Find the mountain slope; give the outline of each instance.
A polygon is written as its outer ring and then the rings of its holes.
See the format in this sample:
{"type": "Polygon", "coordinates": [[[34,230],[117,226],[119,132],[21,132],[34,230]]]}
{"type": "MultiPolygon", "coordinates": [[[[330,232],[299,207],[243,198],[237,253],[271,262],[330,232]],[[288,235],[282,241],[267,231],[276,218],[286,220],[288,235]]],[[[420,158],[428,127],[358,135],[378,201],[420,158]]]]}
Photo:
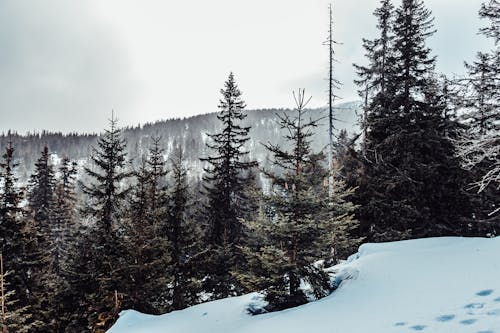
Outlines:
{"type": "Polygon", "coordinates": [[[257,293],[207,303],[161,316],[144,315],[134,311],[124,311],[110,333],[200,333],[205,332],[228,333],[282,333],[327,332],[360,333],[421,332],[487,333],[500,332],[500,262],[498,255],[500,251],[500,237],[492,239],[468,238],[449,238],[424,239],[378,244],[366,244],[346,263],[335,267],[346,278],[333,294],[319,301],[285,311],[255,316],[247,315],[245,308],[258,297],[257,293]]]}
{"type": "MultiPolygon", "coordinates": [[[[127,150],[129,158],[137,162],[140,156],[146,152],[153,136],[162,137],[161,143],[165,147],[167,159],[177,143],[181,144],[185,150],[186,163],[191,169],[190,178],[198,178],[203,166],[198,158],[209,154],[205,144],[208,139],[207,133],[214,133],[220,130],[220,122],[217,118],[216,112],[186,118],[163,120],[134,127],[125,127],[123,133],[128,143],[127,150]]],[[[43,132],[38,134],[15,135],[11,137],[16,150],[15,157],[20,163],[18,174],[22,181],[28,179],[34,164],[44,146],[47,145],[50,151],[56,155],[56,161],[65,155],[73,160],[79,160],[81,165],[86,161],[91,153],[91,147],[96,144],[97,135],[73,133],[69,134],[43,132]]],[[[247,117],[244,121],[244,126],[252,126],[250,133],[251,140],[247,144],[251,153],[250,158],[263,162],[267,154],[266,150],[260,143],[271,141],[279,144],[284,143],[283,134],[277,127],[277,119],[276,114],[293,112],[292,110],[284,109],[266,109],[262,110],[246,110],[247,117]]],[[[338,129],[346,129],[351,132],[357,129],[357,112],[359,108],[359,102],[342,103],[337,106],[336,115],[338,119],[335,124],[338,129]]],[[[319,150],[325,147],[327,143],[327,119],[323,119],[313,138],[315,149],[319,150]]],[[[309,114],[313,119],[324,118],[327,114],[326,109],[312,109],[309,114]]],[[[10,137],[4,133],[0,138],[0,151],[3,151],[10,137]]],[[[103,124],[104,129],[109,124],[103,124]]]]}

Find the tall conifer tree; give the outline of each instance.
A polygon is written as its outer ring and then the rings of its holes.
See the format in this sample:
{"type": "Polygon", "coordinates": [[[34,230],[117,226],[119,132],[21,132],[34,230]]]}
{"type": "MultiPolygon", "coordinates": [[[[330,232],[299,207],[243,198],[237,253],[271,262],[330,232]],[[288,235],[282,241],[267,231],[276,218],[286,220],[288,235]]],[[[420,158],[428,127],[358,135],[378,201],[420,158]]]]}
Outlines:
{"type": "Polygon", "coordinates": [[[278,171],[263,170],[270,179],[273,186],[272,192],[263,199],[264,204],[256,220],[247,221],[248,228],[252,231],[252,238],[257,238],[252,247],[243,247],[249,263],[250,272],[238,272],[237,277],[251,289],[262,290],[268,303],[264,310],[274,311],[307,303],[309,296],[320,298],[328,295],[331,290],[329,278],[321,266],[315,265],[316,260],[329,259],[337,235],[343,247],[349,243],[349,231],[358,224],[352,217],[355,206],[346,199],[351,193],[339,182],[334,182],[334,193],[329,193],[328,187],[323,186],[328,173],[323,164],[325,159],[322,152],[316,153],[312,151],[311,140],[319,120],[307,119],[305,107],[307,103],[304,98],[304,92],[300,91],[296,97],[297,107],[295,116],[284,114],[279,116],[279,125],[287,133],[285,137],[290,146],[289,150],[272,143],[265,145],[272,155],[272,163],[278,171]],[[301,285],[303,281],[310,285],[310,290],[305,290],[301,285]]]}
{"type": "Polygon", "coordinates": [[[223,298],[238,292],[235,281],[229,272],[238,262],[237,247],[242,241],[242,227],[240,218],[244,216],[247,199],[244,190],[249,170],[256,166],[256,162],[245,160],[249,152],[244,150],[244,144],[250,140],[249,135],[250,127],[242,126],[241,122],[246,116],[243,112],[245,104],[241,97],[241,93],[235,81],[234,76],[231,72],[225,84],[225,88],[221,90],[222,98],[219,105],[220,112],[217,117],[223,123],[221,132],[209,135],[211,142],[206,145],[214,154],[201,160],[207,162],[209,166],[205,168],[204,183],[204,189],[207,197],[206,214],[207,219],[206,240],[211,248],[205,289],[213,294],[213,298],[223,298]]]}
{"type": "Polygon", "coordinates": [[[121,305],[122,292],[121,277],[125,266],[131,263],[124,262],[125,250],[120,238],[120,233],[123,229],[122,223],[125,212],[124,204],[129,189],[122,183],[130,176],[130,172],[126,170],[126,142],[121,135],[121,131],[117,126],[117,120],[113,115],[110,121],[110,127],[100,137],[91,157],[92,164],[84,168],[85,174],[92,180],[87,184],[79,182],[86,197],[85,205],[82,211],[84,216],[90,218],[94,225],[90,230],[93,234],[87,255],[92,259],[87,263],[90,276],[84,277],[94,279],[91,285],[93,289],[86,296],[90,303],[88,320],[91,327],[105,329],[111,325],[117,318],[121,305]]]}
{"type": "Polygon", "coordinates": [[[167,295],[167,286],[172,283],[167,267],[169,259],[168,246],[167,204],[166,165],[163,155],[164,151],[160,145],[160,138],[153,138],[153,142],[149,150],[147,158],[143,158],[139,167],[133,174],[135,183],[131,191],[125,229],[125,241],[129,265],[126,275],[126,296],[124,306],[146,313],[160,314],[166,312],[169,308],[169,301],[167,295]]]}
{"type": "MultiPolygon", "coordinates": [[[[454,155],[455,151],[452,142],[446,135],[452,124],[444,114],[446,109],[437,87],[434,72],[435,58],[426,44],[426,39],[434,33],[432,16],[421,0],[403,0],[400,7],[396,9],[394,18],[390,45],[391,59],[384,77],[384,89],[379,88],[367,103],[367,111],[364,154],[366,158],[365,171],[360,184],[361,207],[359,213],[364,232],[369,234],[372,240],[387,240],[413,237],[462,234],[465,230],[464,217],[470,216],[470,204],[463,190],[464,176],[454,155]]],[[[376,73],[381,56],[369,51],[368,58],[376,73]]],[[[380,13],[391,7],[383,0],[380,13]]],[[[383,35],[384,25],[379,23],[383,35]]],[[[379,22],[383,22],[383,16],[379,16],[379,22]]]]}
{"type": "Polygon", "coordinates": [[[489,20],[489,25],[479,31],[484,35],[492,39],[494,43],[493,49],[488,52],[478,52],[476,60],[472,63],[465,63],[468,71],[462,102],[467,111],[464,117],[469,127],[467,131],[463,133],[459,141],[459,155],[462,159],[464,167],[472,172],[475,177],[471,187],[478,192],[478,202],[475,209],[476,220],[481,235],[487,234],[494,235],[500,233],[500,225],[497,221],[500,211],[498,198],[500,191],[500,123],[500,65],[500,2],[496,0],[491,0],[482,4],[479,14],[481,18],[489,20]]]}
{"type": "Polygon", "coordinates": [[[28,282],[27,269],[24,256],[25,242],[24,218],[20,203],[23,198],[23,190],[17,187],[17,179],[13,172],[19,164],[14,161],[14,154],[15,150],[10,140],[0,162],[0,252],[2,255],[2,262],[3,278],[6,289],[5,299],[4,302],[7,313],[6,321],[2,323],[4,329],[20,332],[30,332],[39,325],[33,317],[34,310],[29,300],[28,289],[28,282]]]}
{"type": "Polygon", "coordinates": [[[194,223],[192,211],[193,200],[188,186],[187,177],[187,170],[184,164],[184,160],[182,147],[177,147],[174,156],[171,160],[172,178],[172,188],[169,197],[169,210],[168,223],[169,247],[171,254],[171,259],[169,265],[169,272],[172,277],[172,284],[171,293],[173,310],[179,310],[198,303],[198,294],[200,290],[199,274],[196,269],[199,256],[204,253],[200,249],[200,230],[194,223]]]}

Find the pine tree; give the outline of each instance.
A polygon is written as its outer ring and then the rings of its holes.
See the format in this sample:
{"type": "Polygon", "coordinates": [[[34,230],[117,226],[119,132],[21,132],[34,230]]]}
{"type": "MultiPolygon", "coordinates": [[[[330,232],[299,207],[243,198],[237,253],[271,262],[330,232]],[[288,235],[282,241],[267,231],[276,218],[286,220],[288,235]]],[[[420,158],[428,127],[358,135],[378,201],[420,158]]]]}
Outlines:
{"type": "Polygon", "coordinates": [[[158,314],[163,313],[169,308],[166,299],[167,285],[171,284],[171,279],[167,273],[169,256],[168,249],[168,233],[166,205],[167,199],[166,177],[167,173],[159,138],[154,138],[147,159],[143,159],[138,169],[133,174],[136,183],[131,192],[125,230],[125,242],[128,254],[128,271],[125,275],[130,277],[130,281],[126,281],[126,296],[124,302],[124,306],[141,312],[158,314]]]}
{"type": "Polygon", "coordinates": [[[500,100],[498,72],[499,65],[495,66],[495,56],[487,53],[479,52],[477,56],[477,60],[470,64],[465,63],[468,71],[468,90],[464,95],[463,106],[471,111],[467,115],[468,120],[470,127],[470,131],[480,135],[484,135],[498,129],[499,125],[497,123],[499,118],[497,110],[500,106],[499,100],[500,100]]]}
{"type": "Polygon", "coordinates": [[[121,138],[121,131],[117,126],[117,119],[113,116],[110,122],[110,129],[105,130],[104,134],[100,137],[97,144],[98,148],[92,147],[92,166],[85,166],[84,171],[94,182],[89,185],[80,183],[82,190],[87,196],[89,200],[83,211],[84,215],[95,219],[98,226],[102,231],[102,236],[111,234],[123,212],[120,208],[120,204],[126,199],[127,189],[122,189],[121,182],[130,176],[130,173],[125,171],[126,157],[125,149],[126,147],[126,141],[121,138]]]}
{"type": "Polygon", "coordinates": [[[42,327],[38,328],[37,332],[63,332],[66,321],[66,317],[74,308],[64,294],[67,290],[64,265],[68,258],[68,250],[75,225],[75,206],[74,179],[76,175],[76,164],[71,165],[69,159],[63,158],[59,172],[59,178],[55,178],[55,173],[51,164],[48,148],[44,147],[41,156],[35,164],[35,170],[29,182],[28,205],[30,214],[26,220],[25,234],[24,259],[25,265],[30,273],[29,278],[30,302],[36,310],[33,317],[44,323],[42,327]]]}
{"type": "Polygon", "coordinates": [[[70,290],[69,271],[68,263],[70,262],[75,250],[79,228],[77,217],[76,206],[77,200],[75,192],[75,188],[77,171],[77,164],[64,157],[61,161],[58,171],[54,192],[54,202],[52,212],[52,217],[51,240],[49,252],[52,259],[49,265],[51,279],[48,284],[51,290],[51,308],[55,319],[53,329],[54,332],[66,332],[72,316],[78,312],[77,307],[79,307],[78,298],[74,297],[75,293],[70,290]]]}
{"type": "Polygon", "coordinates": [[[368,111],[373,110],[372,115],[375,115],[377,110],[381,107],[385,106],[387,102],[385,96],[389,82],[391,68],[390,64],[394,57],[392,48],[394,40],[393,28],[394,20],[394,7],[391,0],[381,0],[380,7],[375,10],[374,15],[377,19],[377,27],[380,32],[379,37],[373,40],[363,39],[363,46],[366,52],[366,57],[369,65],[365,66],[355,64],[359,79],[355,81],[360,87],[360,96],[365,99],[365,107],[368,111]],[[368,109],[368,98],[372,96],[370,106],[368,109]]]}
{"type": "Polygon", "coordinates": [[[42,151],[40,157],[35,164],[35,170],[30,179],[28,199],[29,207],[33,215],[35,221],[40,224],[41,228],[46,229],[50,229],[52,211],[54,203],[55,177],[53,167],[50,162],[50,156],[47,146],[45,146],[42,151]]]}
{"type": "Polygon", "coordinates": [[[198,293],[200,289],[199,275],[196,268],[200,257],[203,253],[200,249],[200,243],[199,241],[200,231],[194,223],[193,217],[191,213],[191,208],[193,203],[187,181],[187,170],[184,164],[183,150],[178,146],[171,161],[172,177],[172,190],[169,196],[169,202],[168,233],[171,256],[169,264],[169,272],[172,277],[172,286],[171,291],[172,303],[172,310],[180,310],[194,304],[198,303],[198,293]]]}
{"type": "Polygon", "coordinates": [[[52,213],[52,247],[50,250],[53,260],[52,265],[52,269],[57,276],[61,275],[64,263],[67,258],[67,244],[72,241],[72,231],[76,226],[76,200],[75,187],[77,171],[77,164],[64,157],[59,168],[59,174],[56,180],[54,191],[54,201],[52,213]]]}
{"type": "MultiPolygon", "coordinates": [[[[22,232],[23,227],[21,217],[22,211],[20,207],[20,203],[23,198],[22,190],[16,187],[17,179],[14,174],[14,170],[18,165],[14,160],[14,149],[10,141],[2,157],[0,164],[0,226],[1,230],[0,234],[1,248],[5,262],[5,271],[9,271],[19,277],[21,273],[20,269],[22,263],[21,256],[23,247],[22,232]]],[[[14,286],[19,286],[16,292],[20,295],[23,284],[19,281],[14,281],[14,286]]]]}
{"type": "Polygon", "coordinates": [[[463,191],[463,174],[455,157],[455,150],[451,141],[446,135],[451,125],[457,126],[456,122],[452,123],[443,115],[446,109],[437,86],[434,72],[435,60],[425,42],[434,32],[431,13],[421,0],[404,0],[395,13],[391,46],[392,52],[384,91],[380,90],[367,105],[367,112],[364,150],[365,168],[358,193],[361,205],[358,215],[362,221],[362,231],[370,235],[371,240],[389,240],[414,237],[463,234],[465,226],[464,217],[470,216],[470,205],[463,191]]]}
{"type": "Polygon", "coordinates": [[[97,258],[101,255],[95,243],[95,235],[98,231],[95,225],[76,225],[71,236],[75,239],[68,246],[68,254],[67,259],[64,265],[64,288],[61,292],[61,296],[65,314],[63,324],[66,332],[71,333],[78,333],[87,331],[91,331],[97,320],[96,307],[95,302],[98,301],[96,294],[99,289],[99,276],[102,274],[98,272],[99,267],[97,258]]]}
{"type": "Polygon", "coordinates": [[[0,252],[0,288],[1,294],[0,299],[1,305],[0,330],[5,333],[12,332],[27,333],[33,330],[34,326],[31,320],[32,315],[28,312],[29,306],[19,307],[19,300],[15,298],[17,296],[13,288],[12,290],[9,281],[10,272],[4,271],[3,255],[0,252]]]}
{"type": "Polygon", "coordinates": [[[54,184],[55,180],[53,168],[49,161],[50,157],[46,145],[43,149],[39,158],[35,163],[35,168],[34,172],[31,176],[28,186],[28,215],[25,219],[25,228],[24,233],[25,242],[23,252],[25,268],[28,272],[27,287],[29,297],[28,300],[33,309],[33,317],[44,323],[43,327],[39,328],[39,332],[45,332],[51,330],[53,322],[51,320],[50,297],[53,285],[48,283],[53,280],[48,266],[51,262],[50,254],[48,250],[51,242],[50,234],[52,219],[52,211],[54,200],[54,184]]]}
{"type": "Polygon", "coordinates": [[[91,290],[91,294],[85,296],[90,302],[88,319],[92,329],[105,329],[111,325],[113,321],[117,319],[122,297],[121,278],[124,267],[130,263],[124,262],[125,250],[120,239],[120,233],[123,229],[122,220],[124,213],[123,205],[126,199],[128,190],[122,183],[130,176],[130,172],[126,171],[126,142],[121,137],[121,131],[117,126],[117,121],[113,116],[110,122],[110,127],[99,139],[91,157],[92,165],[84,167],[85,174],[91,179],[89,184],[79,183],[86,197],[85,206],[82,212],[85,217],[92,219],[95,225],[91,230],[93,238],[87,252],[81,255],[90,256],[91,261],[86,264],[95,271],[89,276],[83,276],[82,279],[96,279],[92,284],[97,289],[91,290]]]}
{"type": "Polygon", "coordinates": [[[252,244],[260,243],[257,249],[248,246],[244,248],[251,270],[250,274],[241,273],[237,275],[243,284],[262,290],[268,303],[265,310],[273,311],[300,305],[306,303],[310,297],[319,298],[326,296],[331,290],[329,278],[321,266],[315,265],[316,260],[328,258],[335,241],[334,234],[348,236],[347,225],[357,225],[352,216],[355,207],[344,198],[351,192],[345,192],[340,183],[335,183],[336,191],[329,197],[328,190],[323,185],[328,173],[323,166],[324,154],[312,152],[311,138],[317,125],[318,120],[306,119],[304,92],[300,91],[296,99],[297,105],[297,114],[291,118],[288,114],[279,115],[279,126],[288,133],[285,137],[290,144],[290,150],[286,150],[279,146],[271,143],[265,145],[272,155],[272,164],[281,171],[263,170],[273,183],[273,191],[263,199],[265,204],[261,209],[257,219],[247,223],[255,239],[252,244]],[[309,283],[311,290],[304,290],[301,286],[301,282],[309,283]]]}
{"type": "Polygon", "coordinates": [[[28,279],[26,265],[24,260],[25,238],[25,233],[23,213],[20,207],[20,203],[23,198],[22,190],[17,187],[17,179],[13,173],[18,164],[14,162],[14,149],[10,140],[0,163],[0,252],[2,256],[2,267],[5,292],[4,297],[6,316],[2,324],[9,329],[21,332],[27,332],[38,326],[39,323],[32,317],[34,311],[29,301],[29,296],[27,292],[28,284],[28,279]]]}
{"type": "Polygon", "coordinates": [[[222,98],[219,106],[220,112],[217,117],[221,122],[223,127],[221,132],[209,135],[212,141],[206,145],[215,154],[200,160],[207,162],[209,166],[205,168],[204,187],[208,202],[205,209],[207,220],[206,240],[211,249],[209,256],[209,261],[205,289],[213,294],[213,298],[224,298],[237,292],[236,281],[232,278],[230,271],[237,263],[237,247],[242,241],[242,228],[240,219],[243,215],[247,199],[244,194],[244,187],[248,170],[256,166],[256,162],[243,160],[250,153],[242,148],[249,139],[248,134],[251,128],[241,126],[241,122],[246,116],[242,111],[246,105],[241,98],[241,93],[234,79],[234,75],[230,73],[224,89],[221,90],[222,98]]]}
{"type": "Polygon", "coordinates": [[[500,106],[500,12],[500,2],[496,0],[491,0],[487,3],[483,3],[479,12],[480,17],[490,21],[490,25],[480,30],[483,35],[494,40],[494,48],[489,52],[478,52],[476,61],[471,64],[465,64],[468,72],[465,82],[462,104],[468,112],[464,116],[469,127],[467,132],[463,132],[458,142],[458,155],[462,158],[463,166],[473,174],[472,188],[477,189],[479,201],[475,208],[476,221],[481,235],[487,234],[494,235],[500,233],[500,225],[495,222],[500,211],[498,197],[500,186],[500,116],[498,110],[500,106]]]}
{"type": "Polygon", "coordinates": [[[500,43],[500,1],[496,0],[491,0],[482,4],[479,12],[480,18],[487,19],[491,22],[489,26],[481,29],[481,33],[488,37],[492,38],[497,47],[500,43]]]}

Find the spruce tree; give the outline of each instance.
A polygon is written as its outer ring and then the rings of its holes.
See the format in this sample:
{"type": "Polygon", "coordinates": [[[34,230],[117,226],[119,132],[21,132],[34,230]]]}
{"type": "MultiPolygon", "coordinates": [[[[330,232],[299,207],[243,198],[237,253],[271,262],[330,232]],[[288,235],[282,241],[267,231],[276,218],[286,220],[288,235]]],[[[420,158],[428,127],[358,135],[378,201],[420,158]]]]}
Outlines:
{"type": "Polygon", "coordinates": [[[77,166],[75,162],[71,162],[66,156],[61,161],[56,179],[54,194],[55,198],[52,213],[51,241],[49,250],[52,260],[49,266],[52,280],[50,282],[52,293],[50,306],[54,313],[56,318],[53,332],[66,332],[72,316],[78,312],[79,302],[79,298],[73,296],[76,294],[70,290],[69,268],[68,264],[73,256],[79,257],[75,253],[79,228],[76,209],[77,200],[75,190],[77,170],[77,166]]]}
{"type": "MultiPolygon", "coordinates": [[[[435,60],[426,44],[426,39],[434,33],[431,13],[421,0],[403,0],[401,6],[396,9],[392,28],[391,59],[386,75],[385,88],[371,97],[367,104],[367,110],[364,151],[365,165],[358,193],[361,205],[358,215],[362,222],[362,232],[368,234],[371,240],[389,240],[414,237],[463,234],[465,230],[464,217],[470,216],[470,205],[463,191],[463,174],[456,159],[454,146],[446,134],[452,124],[444,115],[446,107],[435,84],[436,80],[434,72],[435,60]]],[[[381,58],[372,52],[369,60],[374,57],[381,58]]]]}
{"type": "Polygon", "coordinates": [[[462,158],[463,166],[473,174],[472,188],[477,191],[475,210],[475,222],[480,235],[497,235],[500,231],[500,226],[496,221],[500,211],[498,199],[500,187],[500,153],[499,149],[500,135],[500,116],[498,110],[500,106],[500,33],[500,2],[496,0],[490,0],[488,3],[483,3],[479,12],[480,17],[489,20],[489,25],[479,31],[487,37],[493,39],[494,47],[490,52],[478,52],[475,62],[465,64],[468,73],[463,86],[462,105],[467,112],[463,116],[468,128],[462,134],[458,141],[458,155],[462,158]]]}
{"type": "Polygon", "coordinates": [[[1,311],[0,324],[0,330],[3,332],[12,332],[27,333],[32,332],[34,327],[33,323],[30,323],[32,316],[28,311],[30,307],[26,306],[19,306],[19,299],[17,299],[16,294],[9,281],[10,272],[4,270],[3,256],[0,252],[0,287],[1,291],[0,302],[1,311]]]}
{"type": "Polygon", "coordinates": [[[192,212],[193,201],[187,181],[187,170],[183,163],[184,163],[183,151],[181,147],[177,147],[174,156],[171,160],[172,178],[172,189],[169,196],[168,234],[171,257],[169,264],[169,272],[172,277],[171,288],[172,306],[172,310],[179,310],[198,303],[198,294],[200,290],[199,274],[196,268],[201,254],[199,236],[200,238],[200,230],[194,223],[192,212]]]}
{"type": "Polygon", "coordinates": [[[76,229],[76,201],[75,187],[77,172],[77,166],[75,162],[71,162],[68,157],[64,157],[59,168],[59,173],[55,183],[54,194],[54,200],[52,212],[52,246],[50,250],[53,258],[52,269],[57,276],[61,275],[64,263],[67,259],[68,254],[67,251],[68,244],[73,240],[72,236],[74,227],[76,229]]]}
{"type": "Polygon", "coordinates": [[[55,229],[53,222],[55,207],[55,173],[50,160],[49,147],[45,146],[35,164],[35,168],[28,185],[28,208],[29,214],[26,220],[26,232],[28,241],[25,245],[25,263],[30,271],[29,278],[30,302],[37,308],[34,317],[45,323],[39,332],[49,332],[56,331],[58,314],[55,308],[58,304],[54,297],[62,283],[60,273],[59,258],[55,257],[54,247],[60,235],[54,233],[55,229]]]}
{"type": "Polygon", "coordinates": [[[500,1],[496,0],[490,0],[483,3],[479,12],[480,17],[484,19],[489,19],[490,25],[486,27],[482,28],[480,32],[487,37],[492,38],[497,47],[500,43],[500,1]]]}
{"type": "Polygon", "coordinates": [[[55,176],[53,168],[50,162],[50,156],[47,146],[45,146],[42,151],[40,157],[35,164],[35,169],[30,179],[29,186],[28,201],[29,207],[35,221],[40,224],[41,228],[46,229],[50,229],[51,219],[55,196],[55,176]]]}
{"type": "Polygon", "coordinates": [[[117,126],[117,120],[113,116],[110,121],[110,127],[98,139],[97,148],[93,147],[91,159],[92,164],[84,167],[85,174],[92,180],[87,184],[79,182],[83,192],[86,196],[85,203],[82,214],[93,222],[94,226],[90,229],[92,233],[92,242],[84,256],[90,256],[91,261],[87,263],[91,275],[82,277],[84,279],[95,279],[91,285],[95,288],[86,297],[90,303],[88,319],[90,327],[104,329],[110,326],[117,317],[121,306],[122,292],[121,284],[124,267],[130,263],[124,262],[125,254],[123,243],[120,239],[120,233],[123,229],[124,205],[127,196],[128,190],[123,183],[131,174],[126,169],[126,142],[121,136],[121,131],[117,126]]]}
{"type": "Polygon", "coordinates": [[[391,0],[381,0],[380,7],[375,10],[373,15],[377,18],[377,27],[380,32],[379,37],[372,40],[367,39],[363,39],[363,46],[366,52],[365,55],[368,61],[366,66],[354,64],[358,74],[359,79],[355,81],[360,87],[360,95],[365,101],[365,108],[368,108],[368,98],[378,96],[378,98],[373,98],[367,111],[372,111],[372,117],[376,112],[375,104],[377,104],[381,107],[387,103],[384,98],[389,81],[391,68],[390,64],[394,57],[393,49],[392,49],[394,38],[393,30],[394,18],[394,7],[391,0]]]}
{"type": "Polygon", "coordinates": [[[219,105],[220,112],[217,117],[222,122],[222,130],[218,133],[209,135],[211,142],[207,143],[207,147],[212,151],[212,155],[201,160],[208,163],[203,177],[204,183],[204,189],[208,201],[205,208],[206,220],[206,241],[211,250],[208,255],[207,274],[205,281],[205,289],[213,294],[213,298],[223,298],[238,292],[236,282],[229,272],[238,262],[237,247],[242,241],[242,227],[240,219],[244,214],[247,199],[244,193],[244,188],[248,171],[256,166],[255,162],[243,159],[250,153],[244,150],[244,144],[250,140],[248,134],[251,128],[240,125],[246,116],[243,112],[245,104],[241,97],[241,93],[235,81],[234,76],[231,72],[225,84],[225,88],[221,90],[222,98],[219,105]]]}
{"type": "Polygon", "coordinates": [[[167,266],[169,258],[168,247],[167,205],[166,166],[163,156],[164,151],[160,146],[160,138],[154,138],[147,159],[143,159],[138,169],[132,173],[136,181],[131,192],[125,228],[125,241],[129,265],[126,275],[130,280],[126,279],[124,306],[145,313],[151,313],[158,314],[163,313],[170,307],[166,300],[167,286],[171,283],[171,279],[167,272],[167,266]]]}
{"type": "Polygon", "coordinates": [[[263,170],[272,183],[272,192],[264,197],[258,218],[247,223],[254,241],[249,243],[259,244],[258,248],[243,247],[251,270],[250,274],[241,271],[237,276],[244,284],[262,291],[268,304],[264,309],[268,312],[296,306],[306,303],[310,297],[320,298],[329,294],[331,287],[328,276],[320,265],[314,263],[320,259],[328,259],[335,244],[335,234],[348,237],[348,225],[355,227],[356,223],[352,216],[355,206],[344,199],[351,192],[345,192],[339,181],[334,184],[336,191],[328,196],[328,188],[323,185],[328,173],[323,166],[324,156],[322,152],[314,153],[311,146],[311,137],[318,124],[317,120],[306,118],[304,92],[300,91],[297,97],[297,108],[295,117],[284,114],[279,116],[279,126],[287,133],[285,137],[290,146],[289,151],[271,142],[265,145],[272,155],[272,163],[277,171],[263,170]],[[311,287],[305,291],[301,285],[303,281],[311,287]]]}
{"type": "Polygon", "coordinates": [[[33,318],[34,309],[29,299],[28,288],[28,272],[25,260],[24,252],[26,240],[26,235],[24,225],[23,211],[20,207],[20,203],[23,198],[23,190],[17,187],[18,180],[15,176],[14,171],[18,165],[14,160],[14,148],[10,140],[0,162],[0,253],[2,256],[2,263],[3,277],[6,290],[6,295],[4,300],[8,318],[6,322],[2,323],[4,327],[10,330],[22,332],[27,332],[37,328],[39,323],[33,318]]]}
{"type": "Polygon", "coordinates": [[[100,136],[96,147],[92,147],[91,166],[85,166],[84,170],[87,176],[92,180],[92,184],[85,184],[80,182],[81,187],[88,200],[82,212],[85,216],[94,218],[98,227],[102,232],[101,237],[114,234],[112,232],[123,213],[121,205],[126,198],[128,190],[121,187],[121,182],[130,176],[129,172],[125,171],[126,161],[126,142],[121,136],[121,131],[117,126],[117,119],[113,116],[110,121],[110,128],[105,130],[104,134],[100,136]]]}

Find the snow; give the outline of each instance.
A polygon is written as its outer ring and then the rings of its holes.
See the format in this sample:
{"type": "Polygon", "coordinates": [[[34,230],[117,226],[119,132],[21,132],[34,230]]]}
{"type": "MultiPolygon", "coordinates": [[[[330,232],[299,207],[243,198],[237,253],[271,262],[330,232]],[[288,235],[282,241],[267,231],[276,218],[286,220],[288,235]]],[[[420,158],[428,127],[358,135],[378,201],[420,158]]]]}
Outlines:
{"type": "Polygon", "coordinates": [[[338,289],[330,296],[303,306],[275,313],[253,316],[246,313],[247,305],[260,299],[257,293],[210,302],[160,316],[145,315],[134,311],[124,311],[110,333],[197,333],[206,332],[229,333],[282,333],[327,332],[362,333],[419,332],[489,333],[500,332],[500,238],[461,238],[445,237],[377,244],[364,244],[347,262],[330,269],[337,272],[337,278],[342,280],[338,289]]]}

